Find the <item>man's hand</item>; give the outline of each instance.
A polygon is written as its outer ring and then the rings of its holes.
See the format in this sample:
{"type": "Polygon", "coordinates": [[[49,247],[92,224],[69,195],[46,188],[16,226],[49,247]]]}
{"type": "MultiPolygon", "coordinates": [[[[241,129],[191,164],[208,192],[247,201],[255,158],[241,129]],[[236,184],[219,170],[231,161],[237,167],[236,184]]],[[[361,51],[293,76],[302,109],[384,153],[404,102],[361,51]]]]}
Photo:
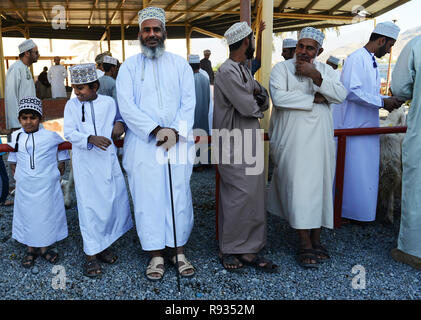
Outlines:
{"type": "Polygon", "coordinates": [[[383,108],[387,110],[388,112],[392,112],[395,109],[399,108],[403,103],[404,102],[399,100],[395,97],[393,96],[389,98],[384,98],[383,100],[384,104],[383,108]]]}
{"type": "Polygon", "coordinates": [[[61,176],[63,176],[65,172],[65,162],[61,162],[58,164],[58,168],[61,176]]]}
{"type": "Polygon", "coordinates": [[[318,71],[313,63],[313,58],[310,62],[306,62],[306,61],[301,59],[297,59],[296,64],[296,75],[301,76],[303,76],[311,78],[316,85],[319,86],[321,85],[322,81],[323,80],[319,71],[318,71]]]}
{"type": "Polygon", "coordinates": [[[316,93],[314,97],[314,103],[321,104],[329,104],[328,101],[321,93],[317,92],[316,93]]]}
{"type": "Polygon", "coordinates": [[[155,134],[157,141],[156,146],[160,146],[164,148],[167,151],[173,147],[179,140],[179,136],[178,131],[172,128],[164,127],[162,128],[158,126],[158,127],[154,129],[153,133],[155,134]]]}
{"type": "Polygon", "coordinates": [[[116,121],[113,128],[112,135],[112,139],[119,139],[125,131],[124,124],[122,122],[118,121],[116,121]]]}
{"type": "Polygon", "coordinates": [[[90,143],[96,146],[102,150],[105,151],[110,146],[112,142],[108,138],[101,136],[95,136],[91,135],[88,139],[88,143],[90,143]]]}
{"type": "Polygon", "coordinates": [[[266,28],[266,25],[264,21],[261,21],[259,25],[259,31],[260,35],[266,28]]]}

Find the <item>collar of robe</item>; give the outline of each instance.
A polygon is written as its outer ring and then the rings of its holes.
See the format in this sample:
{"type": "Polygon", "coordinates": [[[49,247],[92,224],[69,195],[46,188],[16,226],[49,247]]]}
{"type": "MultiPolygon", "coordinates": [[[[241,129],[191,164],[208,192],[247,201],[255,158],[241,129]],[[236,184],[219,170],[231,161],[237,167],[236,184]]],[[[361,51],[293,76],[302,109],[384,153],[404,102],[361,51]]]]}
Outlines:
{"type": "Polygon", "coordinates": [[[376,60],[373,53],[369,51],[366,47],[364,47],[370,55],[373,61],[373,68],[377,68],[377,65],[376,60]]]}

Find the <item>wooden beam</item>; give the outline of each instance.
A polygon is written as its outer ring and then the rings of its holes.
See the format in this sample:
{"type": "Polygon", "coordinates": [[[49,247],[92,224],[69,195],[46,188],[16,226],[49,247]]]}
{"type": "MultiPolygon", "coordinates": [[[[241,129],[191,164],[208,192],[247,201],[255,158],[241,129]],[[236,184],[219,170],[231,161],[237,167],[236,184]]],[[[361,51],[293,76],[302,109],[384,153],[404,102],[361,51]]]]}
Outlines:
{"type": "MultiPolygon", "coordinates": [[[[236,9],[239,9],[240,5],[240,4],[237,3],[237,4],[227,9],[228,11],[232,11],[236,9]]],[[[214,20],[222,16],[223,15],[225,14],[223,13],[219,13],[221,14],[217,14],[213,16],[211,16],[211,20],[214,20]]],[[[240,13],[238,10],[238,14],[240,13]]]]}
{"type": "Polygon", "coordinates": [[[306,14],[321,0],[312,0],[304,9],[304,13],[306,13],[306,14]]]}
{"type": "Polygon", "coordinates": [[[45,22],[49,22],[48,21],[45,10],[44,9],[42,5],[40,0],[36,0],[38,7],[42,10],[42,14],[45,22]]]}
{"type": "MultiPolygon", "coordinates": [[[[234,0],[226,0],[222,2],[209,9],[210,10],[215,10],[233,1],[234,0]]],[[[193,17],[188,20],[187,19],[187,23],[191,23],[192,21],[196,20],[206,14],[207,13],[202,13],[193,17]]]]}
{"type": "Polygon", "coordinates": [[[97,5],[99,0],[94,0],[93,3],[91,10],[90,16],[88,24],[88,28],[90,28],[93,15],[94,11],[94,9],[95,9],[97,5]]]}
{"type": "Polygon", "coordinates": [[[343,0],[341,1],[334,6],[332,7],[328,10],[328,14],[331,15],[337,10],[341,8],[351,0],[343,0]]]}
{"type": "Polygon", "coordinates": [[[374,13],[374,17],[375,15],[376,17],[393,9],[394,9],[399,6],[409,1],[410,0],[400,0],[398,1],[397,1],[385,8],[379,11],[374,13]]]}
{"type": "Polygon", "coordinates": [[[277,6],[276,12],[279,13],[283,12],[285,8],[289,1],[290,0],[283,0],[278,7],[277,6]]]}
{"type": "Polygon", "coordinates": [[[15,4],[12,0],[8,0],[8,1],[12,7],[13,8],[12,12],[13,10],[21,20],[25,23],[26,23],[26,20],[24,18],[17,9],[18,9],[15,4]]]}
{"type": "Polygon", "coordinates": [[[173,1],[164,9],[166,12],[171,10],[174,6],[178,4],[181,0],[175,0],[173,1]]]}
{"type": "Polygon", "coordinates": [[[212,37],[221,39],[224,37],[221,35],[219,35],[205,30],[197,27],[192,27],[191,30],[191,34],[192,32],[196,32],[212,37]]]}
{"type": "Polygon", "coordinates": [[[120,12],[120,16],[122,13],[122,11],[120,10],[124,5],[126,1],[127,0],[121,0],[121,1],[116,8],[112,16],[111,15],[110,24],[114,21],[114,20],[118,12],[120,12]]]}
{"type": "Polygon", "coordinates": [[[336,21],[351,22],[354,18],[354,16],[332,15],[309,14],[291,13],[275,13],[273,14],[274,18],[283,19],[287,19],[308,20],[329,21],[336,21]]]}
{"type": "MultiPolygon", "coordinates": [[[[186,13],[181,13],[179,14],[175,17],[169,20],[168,23],[169,23],[173,22],[177,20],[187,13],[193,12],[193,10],[197,8],[199,6],[208,1],[209,0],[201,0],[199,1],[188,9],[186,13]]],[[[208,10],[203,11],[206,13],[207,11],[208,10]]]]}

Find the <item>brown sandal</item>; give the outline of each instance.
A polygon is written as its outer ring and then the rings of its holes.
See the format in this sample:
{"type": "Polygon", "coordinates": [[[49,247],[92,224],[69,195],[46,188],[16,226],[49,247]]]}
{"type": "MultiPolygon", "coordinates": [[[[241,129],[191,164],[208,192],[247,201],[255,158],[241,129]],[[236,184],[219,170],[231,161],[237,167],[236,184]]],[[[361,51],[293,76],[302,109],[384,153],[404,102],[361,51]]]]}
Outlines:
{"type": "Polygon", "coordinates": [[[97,254],[97,256],[101,261],[109,264],[113,264],[117,261],[118,257],[118,256],[111,252],[110,250],[106,249],[101,252],[102,253],[97,254]]]}
{"type": "Polygon", "coordinates": [[[84,265],[84,275],[88,277],[92,277],[92,278],[100,276],[102,274],[102,270],[100,265],[97,259],[95,257],[94,259],[87,261],[86,262],[84,265]]]}
{"type": "Polygon", "coordinates": [[[35,259],[36,259],[38,255],[36,251],[30,252],[28,251],[24,257],[22,261],[22,266],[29,269],[29,268],[33,267],[35,263],[35,259]]]}

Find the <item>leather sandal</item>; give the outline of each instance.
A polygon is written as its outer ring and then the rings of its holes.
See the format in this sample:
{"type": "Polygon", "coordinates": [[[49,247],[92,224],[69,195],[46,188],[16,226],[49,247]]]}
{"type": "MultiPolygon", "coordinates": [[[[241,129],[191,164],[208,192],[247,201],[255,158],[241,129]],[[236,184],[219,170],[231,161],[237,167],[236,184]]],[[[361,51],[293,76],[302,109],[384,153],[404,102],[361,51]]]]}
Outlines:
{"type": "MultiPolygon", "coordinates": [[[[191,277],[195,274],[195,270],[193,266],[187,259],[183,253],[179,254],[181,253],[177,254],[178,258],[178,264],[179,262],[178,270],[179,274],[183,277],[191,277]],[[186,270],[192,270],[193,272],[185,274],[183,274],[184,271],[188,271],[186,270]]],[[[170,260],[175,267],[176,265],[176,259],[175,255],[171,257],[170,260]]]]}
{"type": "Polygon", "coordinates": [[[165,271],[164,263],[164,259],[162,256],[152,257],[147,267],[146,272],[146,276],[149,280],[154,281],[158,281],[162,279],[165,271]],[[154,273],[160,275],[158,276],[153,276],[154,273]]]}

